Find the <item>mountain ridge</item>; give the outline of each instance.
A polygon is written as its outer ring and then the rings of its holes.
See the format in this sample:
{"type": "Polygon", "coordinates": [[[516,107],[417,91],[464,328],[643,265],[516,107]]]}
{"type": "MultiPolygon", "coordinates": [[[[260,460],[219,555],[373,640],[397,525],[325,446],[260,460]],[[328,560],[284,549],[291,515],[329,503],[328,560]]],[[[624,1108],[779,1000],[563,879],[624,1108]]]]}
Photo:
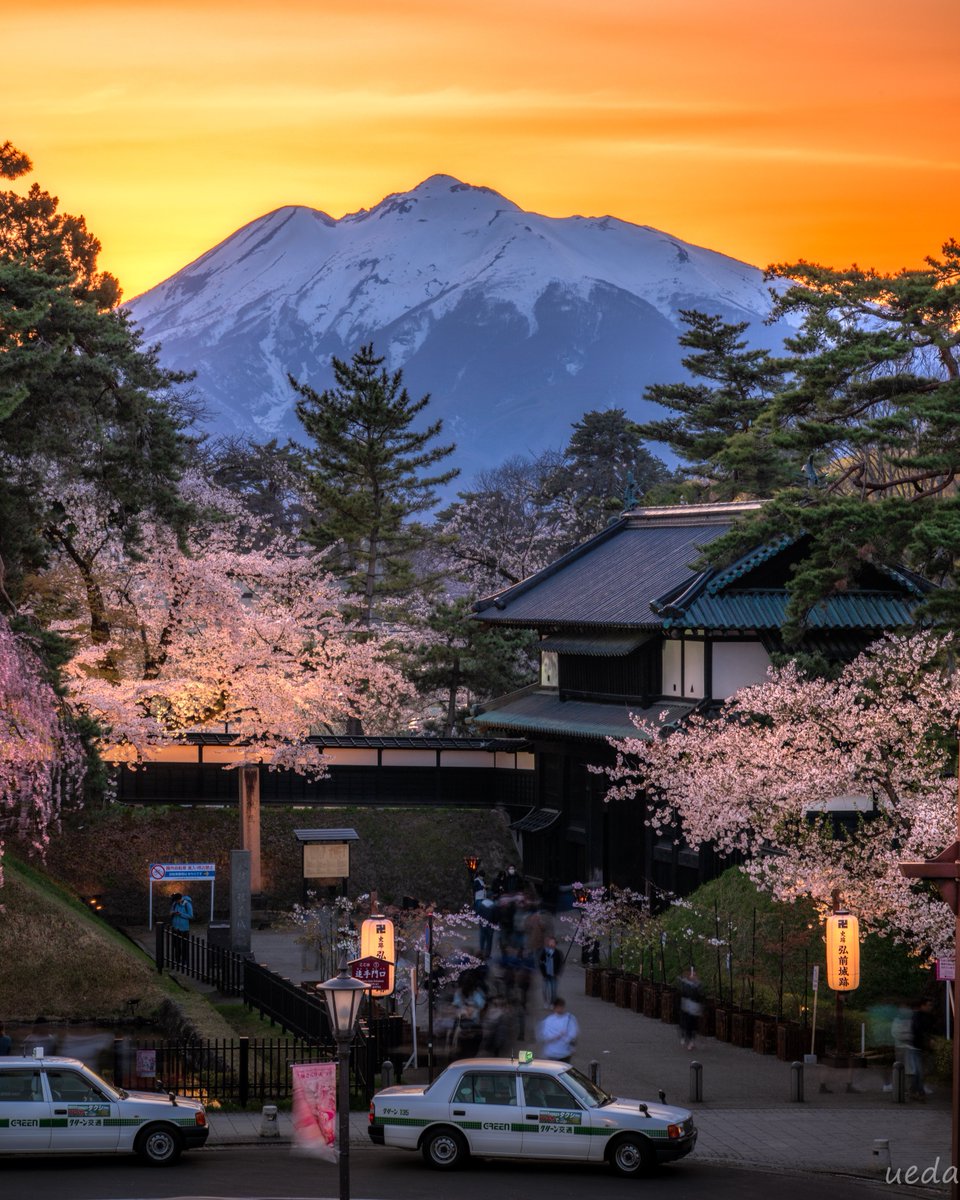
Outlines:
{"type": "Polygon", "coordinates": [[[197,372],[196,388],[211,412],[207,427],[217,433],[246,433],[258,438],[300,435],[288,374],[319,390],[332,383],[331,357],[348,358],[363,343],[372,342],[390,369],[402,368],[411,394],[432,393],[429,418],[444,417],[446,434],[462,444],[457,459],[466,474],[521,452],[565,444],[571,424],[590,408],[621,407],[638,420],[660,413],[641,397],[646,385],[683,378],[678,341],[681,309],[704,308],[729,320],[747,320],[751,344],[778,348],[784,330],[763,325],[770,311],[769,289],[760,270],[658,230],[612,217],[548,217],[526,211],[492,188],[463,183],[449,175],[435,173],[407,192],[391,193],[374,206],[336,218],[308,206],[283,205],[243,226],[169,278],[126,305],[149,343],[160,342],[164,365],[197,372]]]}

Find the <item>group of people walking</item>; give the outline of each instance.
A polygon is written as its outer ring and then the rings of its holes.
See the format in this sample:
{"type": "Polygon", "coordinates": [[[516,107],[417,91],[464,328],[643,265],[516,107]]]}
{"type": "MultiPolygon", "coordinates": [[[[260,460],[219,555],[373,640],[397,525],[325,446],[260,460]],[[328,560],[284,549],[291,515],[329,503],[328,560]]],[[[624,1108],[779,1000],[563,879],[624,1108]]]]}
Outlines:
{"type": "Polygon", "coordinates": [[[479,865],[473,877],[474,911],[479,919],[479,965],[462,972],[450,1000],[450,1051],[456,1058],[479,1055],[508,1056],[535,1032],[543,1055],[569,1061],[580,1031],[575,1017],[558,993],[566,956],[557,942],[555,916],[532,887],[528,887],[514,866],[508,866],[489,885],[479,865]],[[541,1011],[548,1014],[530,1028],[530,1007],[536,978],[540,981],[541,1011]]]}

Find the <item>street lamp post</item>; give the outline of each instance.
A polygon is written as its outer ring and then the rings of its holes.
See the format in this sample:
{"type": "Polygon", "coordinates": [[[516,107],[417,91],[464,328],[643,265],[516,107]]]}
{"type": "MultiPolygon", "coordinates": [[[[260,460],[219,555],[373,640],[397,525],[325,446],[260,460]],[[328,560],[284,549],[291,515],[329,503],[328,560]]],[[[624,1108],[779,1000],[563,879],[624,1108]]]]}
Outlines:
{"type": "Polygon", "coordinates": [[[338,1056],[339,1162],[340,1191],[338,1200],[350,1200],[349,1174],[349,1057],[354,1030],[365,988],[365,984],[351,976],[345,962],[341,962],[337,976],[319,985],[319,990],[323,993],[332,1029],[337,1042],[338,1056]]]}

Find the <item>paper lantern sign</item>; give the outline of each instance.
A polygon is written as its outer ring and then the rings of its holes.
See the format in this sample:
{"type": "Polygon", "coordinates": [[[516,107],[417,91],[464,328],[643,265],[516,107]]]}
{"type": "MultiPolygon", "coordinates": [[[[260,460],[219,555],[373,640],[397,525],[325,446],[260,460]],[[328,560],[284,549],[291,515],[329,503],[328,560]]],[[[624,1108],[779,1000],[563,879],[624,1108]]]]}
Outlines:
{"type": "Polygon", "coordinates": [[[858,989],[860,981],[860,947],[858,918],[847,913],[833,913],[827,917],[826,940],[826,952],[828,985],[833,991],[846,992],[858,989]]]}
{"type": "Polygon", "coordinates": [[[372,996],[379,998],[390,995],[394,992],[395,939],[393,921],[387,918],[379,916],[374,916],[363,921],[361,928],[361,943],[360,948],[361,960],[372,958],[384,961],[388,967],[386,981],[371,988],[372,996]]]}

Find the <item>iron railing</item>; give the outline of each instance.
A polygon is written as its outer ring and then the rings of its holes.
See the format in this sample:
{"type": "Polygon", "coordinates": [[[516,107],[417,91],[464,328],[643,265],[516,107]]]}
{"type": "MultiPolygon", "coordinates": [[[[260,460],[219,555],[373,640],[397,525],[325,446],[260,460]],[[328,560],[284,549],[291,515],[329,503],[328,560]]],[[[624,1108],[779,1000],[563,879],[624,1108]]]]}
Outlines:
{"type": "MultiPolygon", "coordinates": [[[[137,1051],[156,1051],[156,1077],[165,1089],[194,1094],[193,1090],[243,1105],[251,1098],[287,1098],[289,1086],[289,1064],[300,1061],[326,1061],[337,1057],[325,1001],[315,986],[302,986],[237,953],[214,946],[191,934],[178,934],[160,921],[156,928],[156,963],[158,971],[169,968],[215,987],[219,992],[242,996],[244,1005],[283,1029],[290,1037],[275,1039],[240,1038],[236,1041],[190,1039],[128,1044],[125,1052],[115,1052],[115,1068],[124,1078],[136,1076],[137,1051]]],[[[405,1055],[399,1050],[412,1040],[401,1016],[367,1016],[359,1021],[351,1051],[351,1091],[370,1100],[384,1059],[390,1058],[397,1078],[405,1055]]]]}
{"type": "Polygon", "coordinates": [[[220,992],[227,995],[242,994],[244,989],[244,967],[247,960],[240,954],[188,933],[179,933],[160,920],[155,927],[155,959],[158,972],[163,972],[164,968],[190,977],[214,987],[220,992]]]}

